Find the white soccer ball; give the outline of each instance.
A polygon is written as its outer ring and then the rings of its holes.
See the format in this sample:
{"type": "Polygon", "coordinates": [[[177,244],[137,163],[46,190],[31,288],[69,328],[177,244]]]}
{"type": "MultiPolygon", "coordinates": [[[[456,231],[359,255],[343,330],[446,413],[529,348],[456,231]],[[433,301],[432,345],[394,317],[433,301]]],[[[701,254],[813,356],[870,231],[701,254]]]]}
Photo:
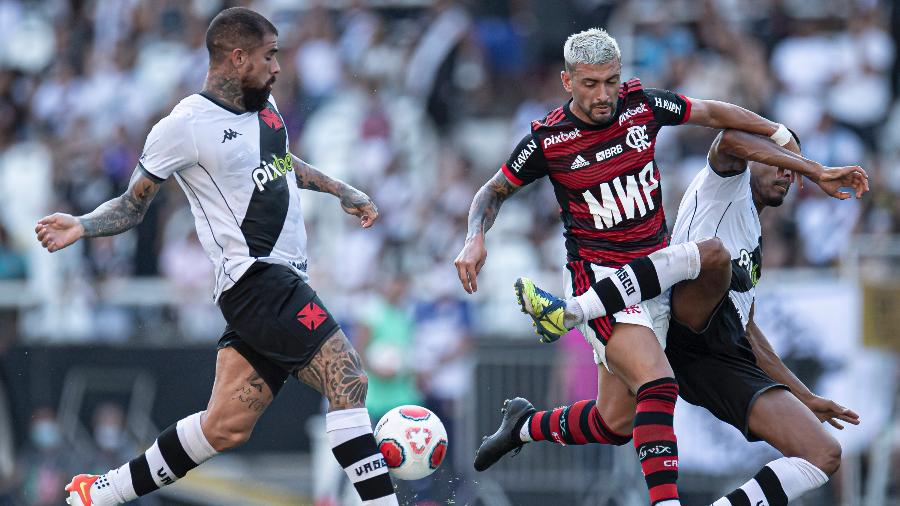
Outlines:
{"type": "Polygon", "coordinates": [[[404,480],[414,480],[423,478],[431,474],[440,466],[446,454],[448,442],[445,428],[438,416],[424,407],[413,405],[405,405],[394,408],[381,418],[374,431],[376,441],[393,477],[404,480]]]}

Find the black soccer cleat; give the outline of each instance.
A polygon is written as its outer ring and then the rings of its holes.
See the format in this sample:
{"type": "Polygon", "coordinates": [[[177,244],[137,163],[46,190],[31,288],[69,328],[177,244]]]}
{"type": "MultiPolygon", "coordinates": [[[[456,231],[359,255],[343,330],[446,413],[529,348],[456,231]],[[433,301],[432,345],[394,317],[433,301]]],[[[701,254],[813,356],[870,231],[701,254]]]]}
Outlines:
{"type": "Polygon", "coordinates": [[[532,404],[526,399],[519,397],[505,401],[501,412],[503,416],[500,426],[496,432],[490,436],[485,437],[475,455],[474,466],[476,471],[484,471],[494,464],[503,456],[511,451],[519,452],[524,444],[519,438],[518,434],[525,419],[536,411],[532,404]]]}

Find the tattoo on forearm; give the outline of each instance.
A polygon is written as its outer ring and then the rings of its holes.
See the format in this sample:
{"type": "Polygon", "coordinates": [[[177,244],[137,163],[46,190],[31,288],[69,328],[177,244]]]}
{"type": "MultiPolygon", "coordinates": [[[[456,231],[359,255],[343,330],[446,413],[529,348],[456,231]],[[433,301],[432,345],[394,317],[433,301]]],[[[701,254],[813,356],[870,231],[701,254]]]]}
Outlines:
{"type": "Polygon", "coordinates": [[[141,222],[152,200],[158,191],[160,186],[139,174],[140,169],[136,169],[128,188],[124,194],[102,204],[92,212],[78,218],[85,230],[84,237],[92,237],[116,235],[133,227],[141,222]]]}
{"type": "Polygon", "coordinates": [[[359,355],[348,342],[342,332],[336,332],[328,340],[305,368],[300,370],[297,374],[298,379],[314,388],[328,398],[330,405],[329,410],[347,409],[359,407],[364,407],[367,390],[367,379],[364,373],[359,355]]]}
{"type": "Polygon", "coordinates": [[[365,206],[374,204],[366,194],[344,182],[330,177],[292,154],[296,179],[299,188],[308,190],[333,194],[339,198],[342,206],[346,208],[361,208],[365,206]]]}
{"type": "Polygon", "coordinates": [[[499,172],[480,189],[475,196],[469,211],[467,238],[487,232],[492,226],[497,216],[500,207],[505,200],[520,188],[510,184],[503,172],[499,172]]]}
{"type": "Polygon", "coordinates": [[[263,387],[263,381],[258,373],[254,372],[246,379],[246,383],[235,390],[231,399],[236,400],[246,405],[249,410],[259,413],[264,410],[271,401],[271,395],[267,395],[263,387]]]}
{"type": "Polygon", "coordinates": [[[297,182],[299,188],[320,192],[324,192],[337,195],[342,185],[347,186],[346,184],[338,180],[332,178],[326,175],[311,165],[292,154],[295,175],[297,182]]]}

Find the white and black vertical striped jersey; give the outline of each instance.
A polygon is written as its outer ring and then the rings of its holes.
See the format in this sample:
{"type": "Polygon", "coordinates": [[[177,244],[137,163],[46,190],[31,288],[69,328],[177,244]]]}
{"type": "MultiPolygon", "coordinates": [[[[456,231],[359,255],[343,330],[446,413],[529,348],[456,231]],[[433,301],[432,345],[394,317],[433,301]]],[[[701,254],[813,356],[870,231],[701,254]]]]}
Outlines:
{"type": "Polygon", "coordinates": [[[216,270],[215,299],[232,286],[255,261],[283,264],[295,269],[306,280],[306,233],[301,210],[300,192],[295,179],[285,126],[272,98],[260,112],[239,112],[204,94],[194,94],[183,99],[169,114],[155,125],[148,136],[139,164],[146,175],[158,182],[174,176],[189,200],[199,238],[216,270]]]}
{"type": "Polygon", "coordinates": [[[730,253],[732,260],[732,275],[729,296],[740,317],[744,329],[748,322],[750,309],[755,298],[756,286],[761,274],[761,229],[758,212],[753,202],[750,184],[751,174],[749,168],[738,174],[720,175],[707,163],[706,167],[698,173],[685,192],[680,205],[671,240],[672,244],[718,237],[730,253]]]}

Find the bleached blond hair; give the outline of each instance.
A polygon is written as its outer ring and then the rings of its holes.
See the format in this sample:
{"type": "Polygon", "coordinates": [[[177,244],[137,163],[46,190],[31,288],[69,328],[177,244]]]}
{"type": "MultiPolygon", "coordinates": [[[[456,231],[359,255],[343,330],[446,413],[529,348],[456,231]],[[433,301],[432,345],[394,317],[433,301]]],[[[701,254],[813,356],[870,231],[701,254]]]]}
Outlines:
{"type": "Polygon", "coordinates": [[[571,72],[576,64],[606,64],[613,60],[621,60],[621,52],[615,39],[605,30],[601,28],[592,28],[569,36],[564,45],[564,57],[566,70],[571,72]]]}

